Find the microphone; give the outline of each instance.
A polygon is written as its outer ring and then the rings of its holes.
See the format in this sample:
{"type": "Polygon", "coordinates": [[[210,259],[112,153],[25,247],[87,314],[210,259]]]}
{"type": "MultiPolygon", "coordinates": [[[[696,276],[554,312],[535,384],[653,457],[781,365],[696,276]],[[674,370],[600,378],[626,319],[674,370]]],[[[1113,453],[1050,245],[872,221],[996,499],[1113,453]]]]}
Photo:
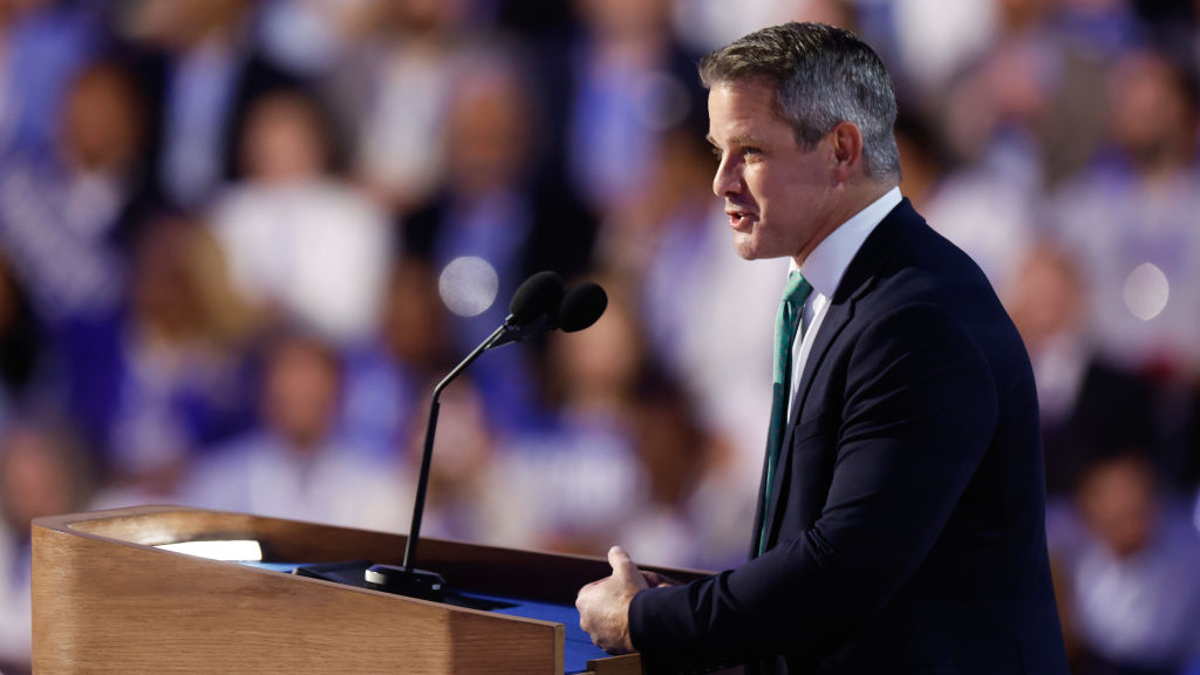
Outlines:
{"type": "Polygon", "coordinates": [[[557,273],[550,271],[544,271],[533,275],[520,286],[510,302],[510,314],[503,324],[484,344],[484,350],[519,341],[554,328],[559,306],[564,296],[565,283],[557,273]]]}
{"type": "MultiPolygon", "coordinates": [[[[581,282],[563,294],[558,286],[555,306],[522,325],[516,325],[507,329],[487,345],[486,350],[559,328],[565,332],[577,332],[593,325],[607,308],[607,295],[601,286],[592,282],[581,282]]],[[[532,276],[513,298],[511,319],[518,316],[528,319],[533,316],[532,310],[518,315],[516,307],[522,290],[534,280],[532,276]]],[[[540,303],[552,297],[548,282],[544,291],[537,290],[537,309],[542,308],[540,303]]],[[[526,295],[529,308],[534,306],[535,289],[531,288],[526,295]]],[[[544,272],[538,274],[554,274],[544,272]]]]}
{"type": "Polygon", "coordinates": [[[594,324],[603,314],[607,307],[607,295],[601,286],[592,282],[582,282],[566,292],[561,301],[557,314],[558,327],[564,332],[576,332],[587,328],[594,324]]]}
{"type": "Polygon", "coordinates": [[[561,276],[552,271],[542,271],[531,276],[518,288],[509,305],[510,313],[504,324],[524,325],[534,321],[556,308],[564,296],[565,284],[561,276]]]}
{"type": "Polygon", "coordinates": [[[367,588],[431,600],[440,600],[444,598],[445,581],[438,573],[415,568],[417,548],[426,498],[431,460],[442,391],[485,351],[500,345],[525,339],[535,334],[561,326],[565,332],[574,332],[591,326],[606,309],[607,297],[601,286],[586,281],[565,292],[565,283],[557,273],[544,271],[535,274],[522,283],[510,302],[510,314],[498,328],[437,384],[433,392],[411,525],[402,566],[374,564],[365,573],[365,584],[367,588]]]}

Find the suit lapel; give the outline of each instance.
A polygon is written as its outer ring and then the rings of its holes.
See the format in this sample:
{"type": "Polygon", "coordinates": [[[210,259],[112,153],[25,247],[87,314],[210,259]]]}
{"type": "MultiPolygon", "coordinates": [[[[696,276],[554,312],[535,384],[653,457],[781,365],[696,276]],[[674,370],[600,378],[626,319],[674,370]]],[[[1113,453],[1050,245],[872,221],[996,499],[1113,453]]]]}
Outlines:
{"type": "Polygon", "coordinates": [[[906,224],[922,219],[912,208],[908,199],[904,199],[874,230],[852,260],[841,280],[817,333],[805,364],[797,391],[797,404],[792,407],[770,493],[773,497],[766,513],[763,513],[763,495],[760,487],[758,516],[755,527],[755,552],[763,516],[769,519],[768,541],[776,540],[780,524],[779,511],[786,497],[789,486],[792,445],[797,424],[804,416],[816,374],[822,367],[830,349],[854,316],[855,302],[874,285],[876,271],[886,258],[887,254],[901,237],[906,224]]]}
{"type": "Polygon", "coordinates": [[[820,326],[804,368],[797,392],[798,404],[792,407],[771,489],[772,498],[767,515],[771,524],[767,539],[775,539],[775,532],[779,525],[778,513],[788,489],[791,473],[787,468],[790,464],[794,436],[797,424],[802,417],[815,374],[822,364],[831,346],[852,318],[854,298],[850,298],[840,303],[831,304],[820,326]]]}

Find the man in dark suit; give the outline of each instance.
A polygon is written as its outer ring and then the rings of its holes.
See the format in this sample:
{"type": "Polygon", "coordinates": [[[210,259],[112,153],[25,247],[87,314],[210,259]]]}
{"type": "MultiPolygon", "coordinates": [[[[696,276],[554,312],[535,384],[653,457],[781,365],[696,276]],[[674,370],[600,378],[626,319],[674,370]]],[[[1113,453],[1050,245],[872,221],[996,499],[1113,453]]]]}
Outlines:
{"type": "Polygon", "coordinates": [[[588,585],[578,595],[581,623],[599,645],[615,653],[638,650],[652,672],[685,672],[742,662],[763,673],[1064,673],[1068,671],[1051,583],[1044,531],[1044,486],[1036,397],[1031,369],[1020,338],[981,271],[967,256],[931,230],[898,191],[899,161],[892,130],[897,111],[889,77],[875,53],[850,33],[827,26],[795,23],[759,31],[705,57],[700,73],[709,89],[710,139],[720,159],[713,190],[724,200],[739,254],[748,259],[790,256],[794,264],[777,328],[776,397],[751,561],[741,567],[679,586],[639,572],[622,550],[609,551],[614,575],[588,585]]]}

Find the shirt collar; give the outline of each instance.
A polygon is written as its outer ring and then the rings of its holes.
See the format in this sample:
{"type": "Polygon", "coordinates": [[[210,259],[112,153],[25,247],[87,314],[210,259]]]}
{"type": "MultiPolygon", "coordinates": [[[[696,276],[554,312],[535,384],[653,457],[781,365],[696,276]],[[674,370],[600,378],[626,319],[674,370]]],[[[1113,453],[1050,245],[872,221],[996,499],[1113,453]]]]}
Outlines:
{"type": "MultiPolygon", "coordinates": [[[[809,255],[800,271],[817,292],[831,298],[850,263],[867,238],[875,228],[902,200],[899,187],[894,187],[888,192],[844,222],[819,243],[809,255]]],[[[795,271],[797,267],[793,259],[789,269],[795,271]]]]}

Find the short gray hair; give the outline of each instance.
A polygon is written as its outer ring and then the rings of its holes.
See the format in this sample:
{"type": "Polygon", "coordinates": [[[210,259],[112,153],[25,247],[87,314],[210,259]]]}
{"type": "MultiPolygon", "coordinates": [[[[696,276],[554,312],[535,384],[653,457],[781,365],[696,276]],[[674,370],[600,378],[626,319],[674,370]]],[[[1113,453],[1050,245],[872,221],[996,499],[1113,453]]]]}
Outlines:
{"type": "Polygon", "coordinates": [[[863,136],[864,174],[873,178],[900,176],[899,154],[893,131],[897,115],[897,106],[890,76],[877,54],[850,31],[823,24],[793,22],[760,30],[706,55],[700,63],[700,77],[705,87],[751,79],[763,79],[774,85],[779,114],[794,128],[798,144],[808,150],[840,122],[849,121],[858,126],[863,136]]]}

